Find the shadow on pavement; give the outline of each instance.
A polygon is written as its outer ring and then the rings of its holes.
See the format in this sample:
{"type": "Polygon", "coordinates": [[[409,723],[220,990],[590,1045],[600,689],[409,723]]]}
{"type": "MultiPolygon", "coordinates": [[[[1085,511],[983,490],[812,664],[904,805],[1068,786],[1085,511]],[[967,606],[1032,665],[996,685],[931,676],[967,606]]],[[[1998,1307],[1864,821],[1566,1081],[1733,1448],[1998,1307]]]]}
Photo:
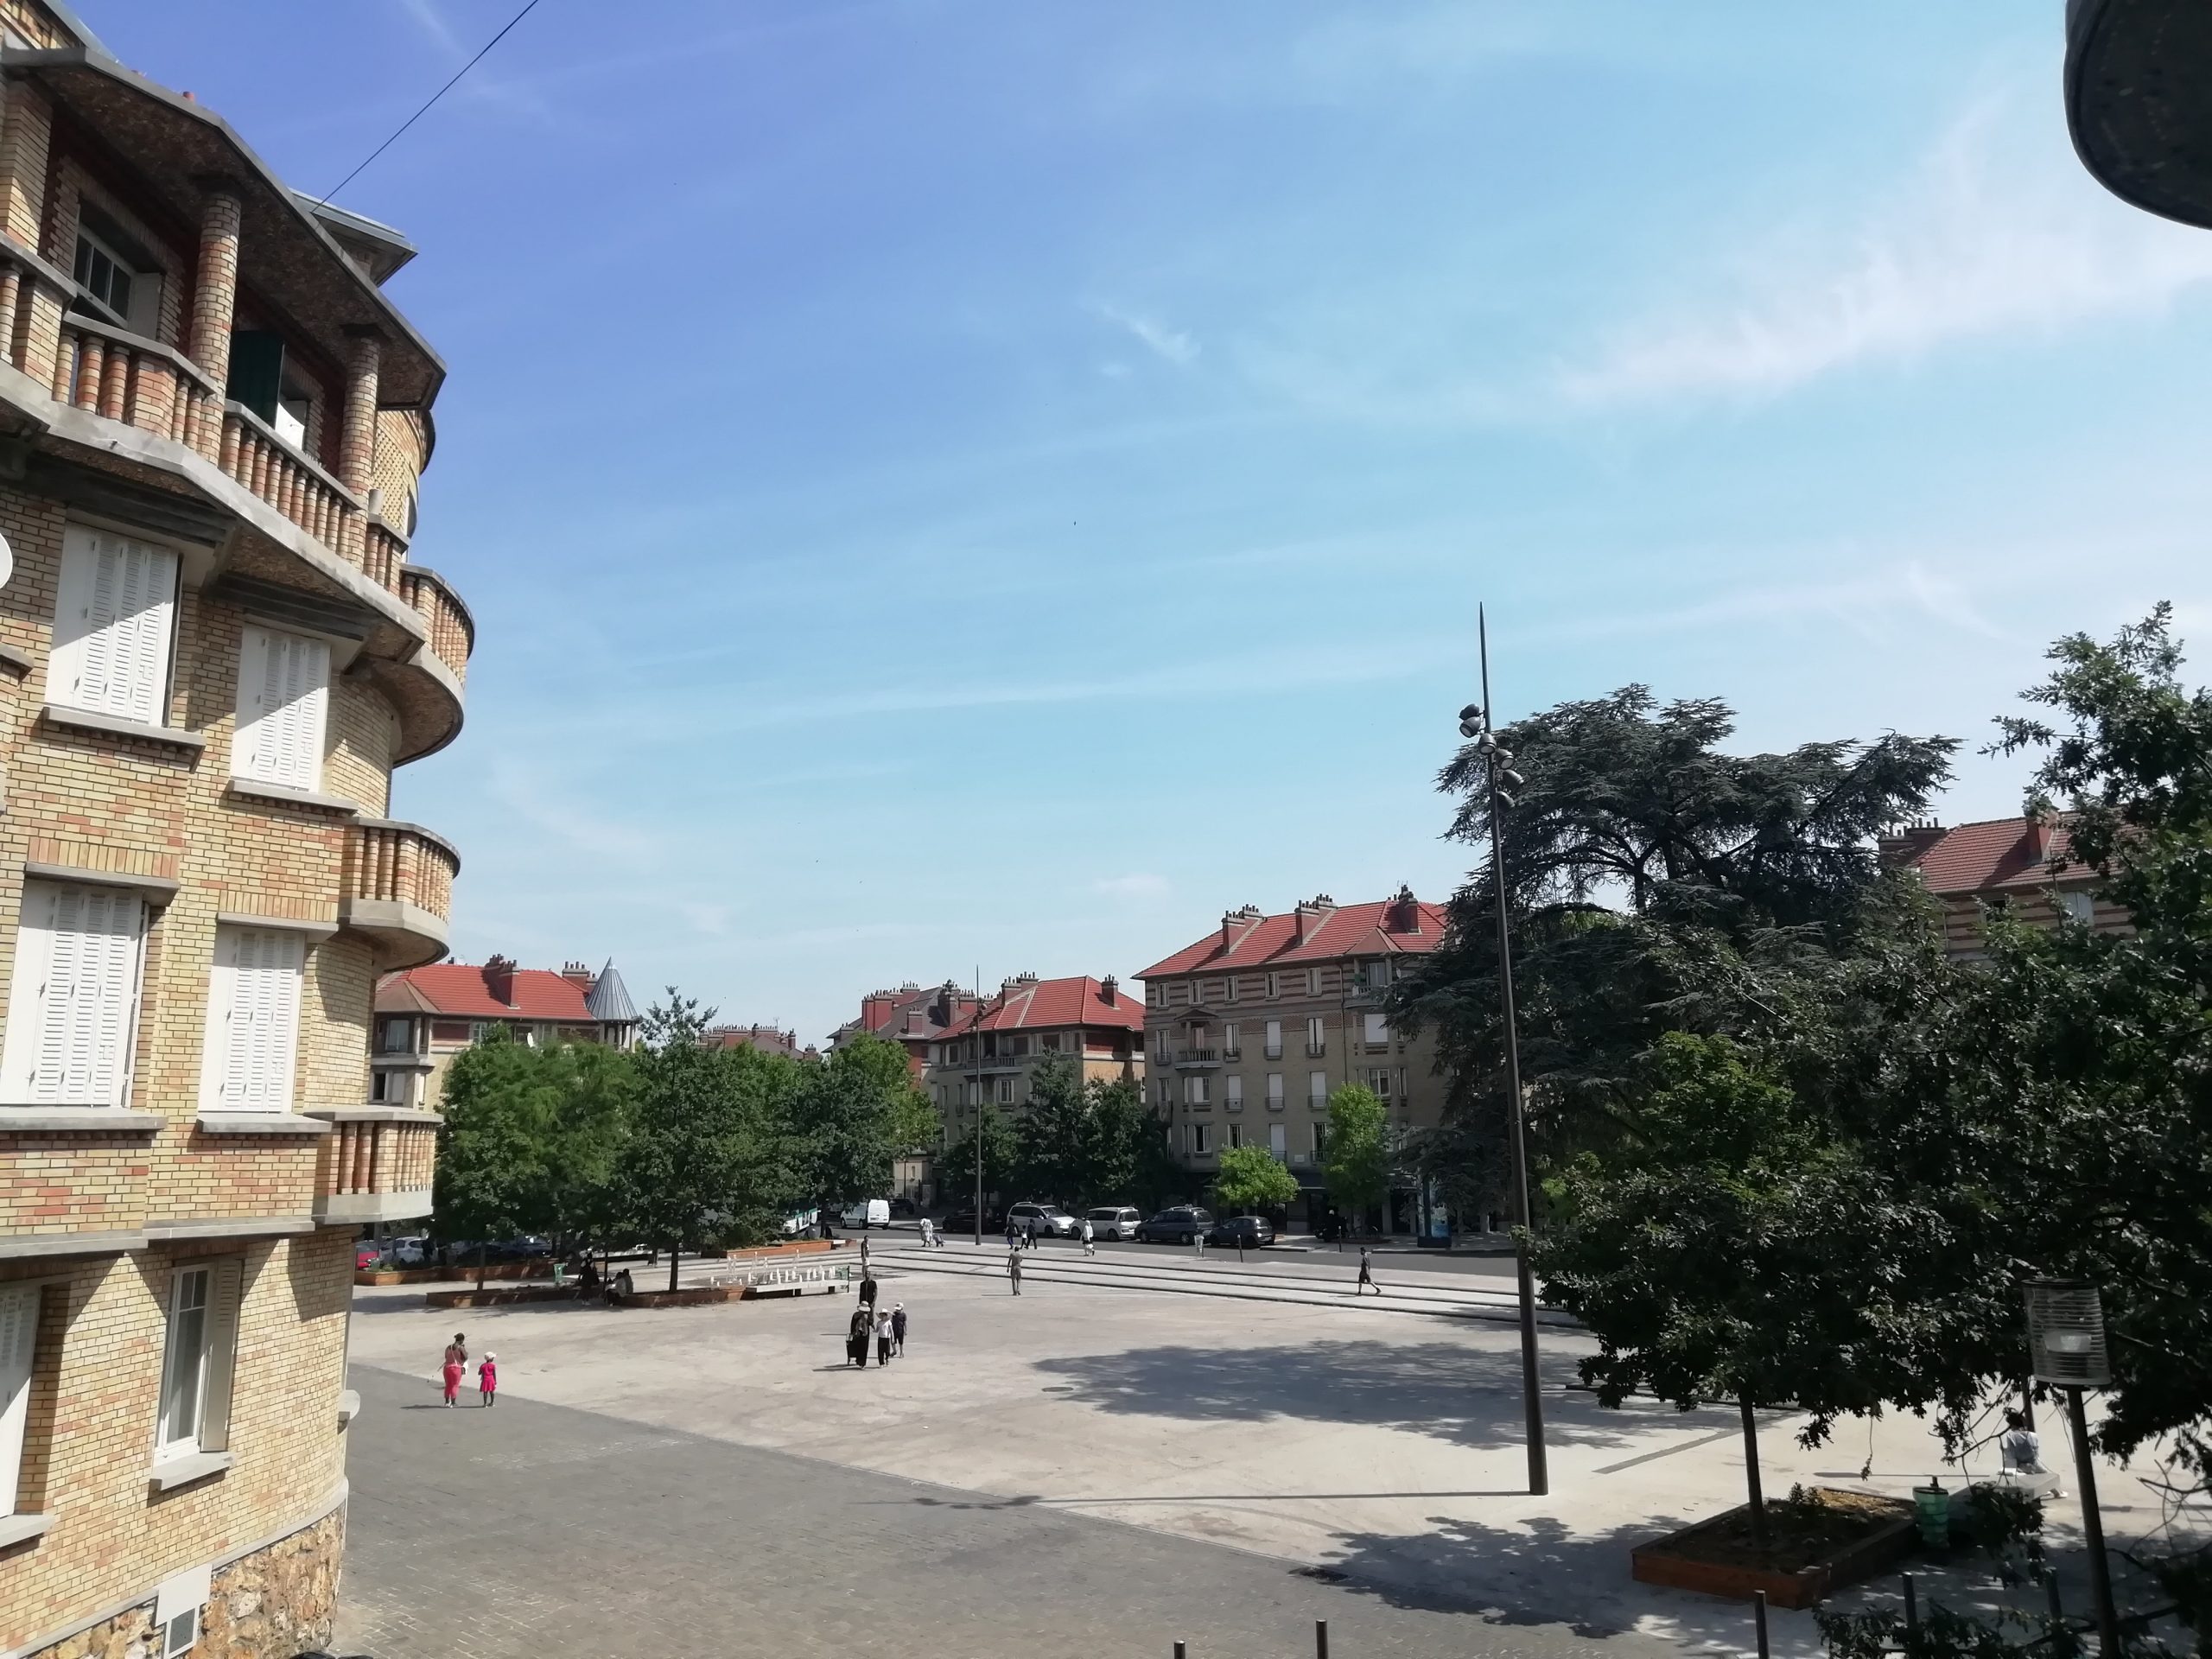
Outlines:
{"type": "MultiPolygon", "coordinates": [[[[1289,1419],[1387,1427],[1425,1434],[1474,1450],[1517,1446],[1523,1443],[1519,1358],[1516,1350],[1484,1351],[1453,1344],[1408,1344],[1348,1341],[1235,1350],[1164,1347],[1034,1361],[1034,1370],[1073,1384],[1066,1397],[1109,1411],[1204,1421],[1289,1419]]],[[[1678,1413],[1666,1408],[1608,1412],[1587,1395],[1566,1392],[1565,1375],[1555,1375],[1546,1394],[1547,1436],[1553,1445],[1625,1446],[1659,1421],[1672,1427],[1713,1430],[1727,1426],[1727,1414],[1716,1411],[1678,1413]]],[[[1564,1357],[1547,1370],[1572,1373],[1564,1357]]]]}

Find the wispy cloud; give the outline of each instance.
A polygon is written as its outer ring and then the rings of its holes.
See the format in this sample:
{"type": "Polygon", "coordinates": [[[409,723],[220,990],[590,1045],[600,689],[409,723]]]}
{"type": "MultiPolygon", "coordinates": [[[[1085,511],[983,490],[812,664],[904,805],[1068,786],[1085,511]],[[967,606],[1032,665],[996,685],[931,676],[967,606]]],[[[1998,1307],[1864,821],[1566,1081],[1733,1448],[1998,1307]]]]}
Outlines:
{"type": "Polygon", "coordinates": [[[1745,257],[1733,296],[1715,308],[1700,302],[1626,328],[1599,356],[1563,374],[1560,390],[1572,405],[1630,404],[1689,397],[1771,395],[1859,363],[1910,360],[1952,342],[2014,334],[2048,334],[2101,317],[2157,312],[2186,290],[2212,281],[2212,238],[2130,209],[2103,193],[2063,152],[2024,132],[2007,101],[1986,100],[1941,136],[1906,187],[1865,217],[1848,242],[1789,249],[1779,238],[1745,257]]]}
{"type": "Polygon", "coordinates": [[[445,53],[457,58],[464,56],[467,51],[432,0],[398,0],[401,7],[421,29],[445,53]]]}
{"type": "Polygon", "coordinates": [[[1151,899],[1164,896],[1170,891],[1171,883],[1162,875],[1147,873],[1133,873],[1116,876],[1096,878],[1090,884],[1094,891],[1109,896],[1127,899],[1151,899]]]}
{"type": "Polygon", "coordinates": [[[1985,614],[1967,582],[1915,559],[1841,581],[1738,588],[1680,606],[1657,605],[1631,612],[1589,612],[1539,630],[1553,637],[1584,639],[1688,632],[1751,624],[1820,618],[1864,634],[1886,632],[1902,617],[1917,616],[1970,634],[2001,640],[2012,637],[1985,614]]]}
{"type": "Polygon", "coordinates": [[[1095,308],[1101,318],[1120,327],[1156,356],[1172,365],[1185,365],[1196,359],[1201,346],[1188,331],[1172,328],[1153,318],[1106,303],[1095,308]]]}

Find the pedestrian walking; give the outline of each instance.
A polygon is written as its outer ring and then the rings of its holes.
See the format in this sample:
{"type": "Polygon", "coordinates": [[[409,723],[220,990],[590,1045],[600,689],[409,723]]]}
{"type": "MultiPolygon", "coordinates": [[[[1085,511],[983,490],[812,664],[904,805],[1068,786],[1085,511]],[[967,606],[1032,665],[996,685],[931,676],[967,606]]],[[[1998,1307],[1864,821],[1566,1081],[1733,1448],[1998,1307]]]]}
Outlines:
{"type": "Polygon", "coordinates": [[[1020,1249],[1016,1247],[1008,1249],[1007,1268],[1013,1295],[1019,1297],[1021,1294],[1021,1261],[1020,1249]]]}
{"type": "Polygon", "coordinates": [[[877,1346],[877,1361],[879,1367],[887,1366],[893,1352],[893,1320],[889,1311],[884,1311],[877,1316],[874,1327],[877,1346]]]}
{"type": "Polygon", "coordinates": [[[455,1405],[458,1392],[465,1376],[468,1358],[464,1333],[457,1332],[444,1351],[442,1376],[445,1405],[449,1408],[455,1405]]]}
{"type": "Polygon", "coordinates": [[[1006,1243],[1009,1250],[1019,1249],[1020,1241],[1020,1234],[1019,1225],[1015,1219],[1009,1213],[1005,1224],[1006,1243]]]}
{"type": "Polygon", "coordinates": [[[1026,1222],[1024,1236],[1024,1249],[1034,1250],[1037,1239],[1037,1230],[1036,1223],[1033,1217],[1026,1222]]]}
{"type": "Polygon", "coordinates": [[[865,1281],[870,1271],[870,1249],[869,1242],[864,1232],[860,1243],[860,1259],[865,1281]]]}
{"type": "Polygon", "coordinates": [[[923,1216],[918,1221],[918,1230],[921,1246],[925,1250],[931,1248],[934,1231],[934,1224],[931,1218],[923,1216]]]}
{"type": "Polygon", "coordinates": [[[872,1313],[878,1300],[880,1290],[878,1282],[872,1275],[868,1274],[864,1266],[864,1276],[860,1287],[859,1294],[861,1306],[872,1313]]]}
{"type": "Polygon", "coordinates": [[[496,1403],[498,1386],[496,1354],[487,1351],[483,1360],[479,1363],[478,1373],[481,1406],[487,1408],[493,1407],[496,1403]]]}
{"type": "Polygon", "coordinates": [[[1087,1216],[1081,1223],[1080,1235],[1084,1251],[1086,1255],[1096,1255],[1094,1226],[1087,1216]]]}
{"type": "Polygon", "coordinates": [[[1202,1259],[1207,1245],[1206,1231],[1203,1226],[1199,1226],[1194,1230],[1192,1241],[1196,1255],[1202,1259]]]}
{"type": "Polygon", "coordinates": [[[893,1354],[902,1357],[909,1318],[901,1302],[893,1306],[890,1317],[893,1354]]]}
{"type": "Polygon", "coordinates": [[[856,1306],[849,1319],[846,1344],[846,1352],[849,1363],[865,1369],[867,1361],[867,1345],[870,1325],[869,1315],[866,1307],[856,1306]]]}
{"type": "Polygon", "coordinates": [[[1371,1288],[1378,1297],[1383,1294],[1372,1277],[1372,1251],[1367,1245],[1361,1245],[1357,1278],[1356,1285],[1356,1296],[1371,1288]]]}

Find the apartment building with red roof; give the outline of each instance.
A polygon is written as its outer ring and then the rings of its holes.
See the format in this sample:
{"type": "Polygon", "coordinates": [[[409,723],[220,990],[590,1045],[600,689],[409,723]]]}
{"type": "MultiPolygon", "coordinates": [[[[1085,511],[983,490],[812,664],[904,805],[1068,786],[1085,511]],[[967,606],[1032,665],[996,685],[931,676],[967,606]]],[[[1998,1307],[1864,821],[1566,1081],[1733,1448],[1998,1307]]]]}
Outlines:
{"type": "Polygon", "coordinates": [[[372,1101],[421,1109],[435,1109],[452,1058],[481,1039],[495,1026],[505,1026],[514,1040],[537,1047],[575,1041],[627,1048],[636,1041],[640,1019],[611,959],[596,975],[582,962],[569,961],[560,971],[519,968],[512,958],[496,955],[482,965],[438,963],[385,976],[378,984],[371,1056],[372,1101]]]}
{"type": "Polygon", "coordinates": [[[1110,976],[1102,980],[1087,976],[1046,979],[1025,974],[1003,981],[997,993],[979,1006],[972,1004],[928,1045],[923,1084],[952,1134],[963,1120],[970,1125],[979,1101],[1018,1112],[1028,1102],[1031,1076],[1039,1063],[1055,1055],[1074,1061],[1084,1080],[1142,1082],[1144,1009],[1141,1001],[1110,976]]]}
{"type": "Polygon", "coordinates": [[[924,1082],[932,1046],[939,1042],[950,1027],[967,1017],[980,1005],[977,994],[950,980],[925,988],[908,980],[896,989],[877,989],[863,998],[860,1015],[839,1027],[828,1041],[832,1050],[863,1033],[897,1042],[908,1052],[910,1070],[917,1084],[924,1082]]]}
{"type": "Polygon", "coordinates": [[[804,1045],[798,1033],[772,1024],[764,1026],[756,1023],[746,1026],[728,1025],[710,1027],[701,1039],[706,1046],[722,1048],[752,1047],[763,1052],[796,1059],[817,1058],[817,1052],[811,1045],[804,1045]]]}
{"type": "MultiPolygon", "coordinates": [[[[1446,1094],[1429,1039],[1408,1039],[1389,1028],[1383,998],[1394,979],[1437,947],[1445,928],[1444,911],[1403,889],[1389,899],[1339,906],[1325,893],[1273,915],[1250,906],[1224,913],[1218,929],[1143,970],[1151,1104],[1169,1121],[1174,1149],[1197,1178],[1211,1174],[1224,1149],[1247,1144],[1267,1147],[1292,1170],[1304,1192],[1294,1219],[1318,1222],[1325,1205],[1322,1178],[1329,1096],[1344,1084],[1364,1084],[1382,1099],[1399,1132],[1438,1122],[1446,1094]]],[[[1389,1231],[1432,1236],[1441,1221],[1410,1187],[1391,1193],[1381,1220],[1389,1231]]]]}
{"type": "Polygon", "coordinates": [[[1944,912],[1946,950],[1955,958],[1970,961],[1983,956],[1983,916],[1986,907],[2001,906],[2030,925],[2049,928],[2065,919],[2088,925],[2101,931],[2127,931],[2132,925],[2126,911],[2095,895],[2095,872],[2070,856],[2067,819],[2060,815],[2050,817],[2022,816],[1945,826],[1931,822],[1913,824],[1881,839],[1878,854],[1885,866],[1913,868],[1944,912]]]}

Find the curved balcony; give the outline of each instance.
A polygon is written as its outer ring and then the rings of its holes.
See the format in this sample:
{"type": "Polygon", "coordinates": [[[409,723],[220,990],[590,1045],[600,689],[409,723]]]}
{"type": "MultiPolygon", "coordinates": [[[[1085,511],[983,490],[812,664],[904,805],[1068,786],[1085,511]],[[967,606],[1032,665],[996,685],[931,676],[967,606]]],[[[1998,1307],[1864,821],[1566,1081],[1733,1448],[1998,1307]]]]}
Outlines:
{"type": "Polygon", "coordinates": [[[359,819],[348,826],[339,916],[340,925],[376,940],[382,970],[391,971],[437,961],[447,954],[453,882],[461,865],[458,852],[447,841],[419,825],[391,820],[359,819]]]}
{"type": "Polygon", "coordinates": [[[315,1217],[321,1224],[357,1225],[413,1219],[431,1214],[439,1118],[435,1113],[400,1108],[374,1107],[310,1109],[306,1115],[333,1125],[319,1148],[315,1217]]]}

